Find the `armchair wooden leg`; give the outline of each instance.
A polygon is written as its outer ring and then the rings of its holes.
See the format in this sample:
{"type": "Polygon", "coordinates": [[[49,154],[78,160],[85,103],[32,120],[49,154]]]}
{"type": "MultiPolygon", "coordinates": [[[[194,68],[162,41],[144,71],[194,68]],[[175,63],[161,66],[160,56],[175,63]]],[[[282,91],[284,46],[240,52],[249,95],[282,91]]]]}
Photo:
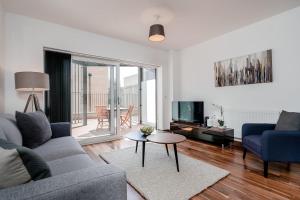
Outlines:
{"type": "Polygon", "coordinates": [[[264,177],[267,178],[268,176],[268,161],[264,161],[264,177]]]}
{"type": "Polygon", "coordinates": [[[287,165],[287,169],[289,172],[290,168],[290,162],[288,162],[287,165]]]}
{"type": "Polygon", "coordinates": [[[243,154],[243,161],[246,157],[247,149],[245,148],[244,147],[243,154]]]}

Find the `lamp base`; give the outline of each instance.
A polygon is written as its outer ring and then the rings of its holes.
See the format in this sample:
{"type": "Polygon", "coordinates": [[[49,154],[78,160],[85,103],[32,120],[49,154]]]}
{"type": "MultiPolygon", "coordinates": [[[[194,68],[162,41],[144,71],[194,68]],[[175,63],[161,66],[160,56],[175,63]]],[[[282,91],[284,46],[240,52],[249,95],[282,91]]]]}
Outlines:
{"type": "Polygon", "coordinates": [[[41,110],[40,105],[38,99],[38,97],[34,94],[30,94],[27,100],[26,107],[25,105],[24,113],[26,112],[31,101],[33,101],[33,104],[36,110],[36,111],[41,110]]]}

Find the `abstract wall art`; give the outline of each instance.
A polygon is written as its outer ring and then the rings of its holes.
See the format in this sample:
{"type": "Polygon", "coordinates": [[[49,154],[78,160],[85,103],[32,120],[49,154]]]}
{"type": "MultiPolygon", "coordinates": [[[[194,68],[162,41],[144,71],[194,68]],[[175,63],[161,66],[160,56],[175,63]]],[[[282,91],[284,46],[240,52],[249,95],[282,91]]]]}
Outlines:
{"type": "Polygon", "coordinates": [[[215,86],[218,87],[230,86],[251,84],[262,83],[267,83],[272,82],[272,49],[260,52],[243,56],[220,61],[214,63],[215,79],[215,86]]]}

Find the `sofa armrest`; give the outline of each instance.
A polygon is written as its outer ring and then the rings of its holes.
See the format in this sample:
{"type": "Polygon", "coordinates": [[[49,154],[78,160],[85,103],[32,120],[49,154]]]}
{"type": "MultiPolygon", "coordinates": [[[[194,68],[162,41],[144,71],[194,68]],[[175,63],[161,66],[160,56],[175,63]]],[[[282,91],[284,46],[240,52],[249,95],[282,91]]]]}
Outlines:
{"type": "Polygon", "coordinates": [[[63,137],[67,136],[71,136],[71,126],[69,122],[59,122],[57,123],[51,123],[52,137],[53,138],[63,137]]]}
{"type": "Polygon", "coordinates": [[[263,160],[268,161],[294,162],[300,162],[300,131],[265,131],[262,136],[262,156],[263,160]]]}
{"type": "Polygon", "coordinates": [[[246,123],[242,125],[242,138],[249,135],[261,135],[264,131],[269,130],[274,130],[276,125],[274,124],[258,123],[246,123]]]}
{"type": "Polygon", "coordinates": [[[56,200],[77,200],[81,199],[88,200],[127,200],[127,185],[125,172],[111,165],[105,165],[98,165],[88,168],[59,175],[44,179],[13,187],[0,190],[0,195],[1,199],[12,200],[43,200],[47,199],[56,200]]]}

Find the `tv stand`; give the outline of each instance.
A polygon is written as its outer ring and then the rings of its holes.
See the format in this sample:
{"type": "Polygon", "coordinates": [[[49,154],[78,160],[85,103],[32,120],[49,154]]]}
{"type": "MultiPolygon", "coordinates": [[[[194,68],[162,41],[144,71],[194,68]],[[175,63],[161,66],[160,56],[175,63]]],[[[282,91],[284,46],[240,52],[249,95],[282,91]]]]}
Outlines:
{"type": "Polygon", "coordinates": [[[234,140],[234,129],[226,128],[223,129],[214,127],[209,128],[200,126],[199,124],[180,122],[171,122],[170,125],[170,131],[175,133],[178,134],[183,135],[190,139],[207,141],[222,146],[222,148],[227,145],[230,145],[234,140]]]}

